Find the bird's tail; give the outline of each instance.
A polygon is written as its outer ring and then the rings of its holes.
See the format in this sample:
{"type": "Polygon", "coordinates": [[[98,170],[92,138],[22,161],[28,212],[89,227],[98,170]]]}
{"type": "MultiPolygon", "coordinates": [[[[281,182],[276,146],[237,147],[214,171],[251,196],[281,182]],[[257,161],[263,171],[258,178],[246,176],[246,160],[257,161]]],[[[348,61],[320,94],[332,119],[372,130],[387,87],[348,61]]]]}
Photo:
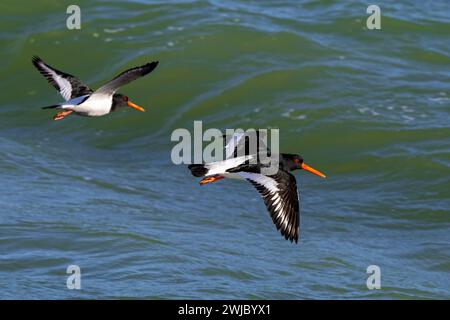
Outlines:
{"type": "Polygon", "coordinates": [[[42,109],[55,109],[60,107],[60,105],[52,105],[50,106],[42,107],[42,109]]]}
{"type": "Polygon", "coordinates": [[[192,175],[196,177],[201,177],[206,175],[209,169],[204,166],[206,165],[202,164],[192,164],[187,167],[191,170],[192,175]]]}

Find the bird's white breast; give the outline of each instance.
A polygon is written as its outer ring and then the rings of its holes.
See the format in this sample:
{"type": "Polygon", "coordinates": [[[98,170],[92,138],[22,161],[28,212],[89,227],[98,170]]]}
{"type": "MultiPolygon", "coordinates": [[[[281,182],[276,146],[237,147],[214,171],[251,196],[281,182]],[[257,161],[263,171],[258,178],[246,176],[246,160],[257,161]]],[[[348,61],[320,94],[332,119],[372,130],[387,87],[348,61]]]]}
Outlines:
{"type": "Polygon", "coordinates": [[[94,94],[81,104],[73,108],[74,111],[83,115],[92,116],[101,116],[109,113],[111,109],[112,103],[112,95],[102,95],[93,93],[94,94]]]}

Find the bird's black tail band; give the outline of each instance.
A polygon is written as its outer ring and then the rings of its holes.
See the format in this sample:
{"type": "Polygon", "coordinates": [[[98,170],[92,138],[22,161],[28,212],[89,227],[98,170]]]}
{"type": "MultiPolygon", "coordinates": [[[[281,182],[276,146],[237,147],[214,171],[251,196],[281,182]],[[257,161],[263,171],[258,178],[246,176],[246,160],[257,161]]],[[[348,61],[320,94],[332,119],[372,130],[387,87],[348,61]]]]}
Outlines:
{"type": "Polygon", "coordinates": [[[203,164],[192,164],[187,167],[190,169],[193,176],[198,177],[204,176],[207,174],[208,170],[203,164]]]}
{"type": "Polygon", "coordinates": [[[54,109],[59,107],[59,105],[52,105],[50,106],[42,107],[42,109],[54,109]]]}

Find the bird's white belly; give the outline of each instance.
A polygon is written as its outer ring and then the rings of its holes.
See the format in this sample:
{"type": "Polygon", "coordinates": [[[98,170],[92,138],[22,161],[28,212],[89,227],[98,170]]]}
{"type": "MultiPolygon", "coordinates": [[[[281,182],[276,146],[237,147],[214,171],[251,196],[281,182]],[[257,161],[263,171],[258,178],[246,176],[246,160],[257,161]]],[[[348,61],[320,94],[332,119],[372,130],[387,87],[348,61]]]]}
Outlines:
{"type": "Polygon", "coordinates": [[[82,103],[73,108],[74,111],[82,115],[89,116],[102,116],[109,113],[111,109],[112,103],[112,96],[103,96],[105,95],[97,96],[95,94],[82,103]]]}

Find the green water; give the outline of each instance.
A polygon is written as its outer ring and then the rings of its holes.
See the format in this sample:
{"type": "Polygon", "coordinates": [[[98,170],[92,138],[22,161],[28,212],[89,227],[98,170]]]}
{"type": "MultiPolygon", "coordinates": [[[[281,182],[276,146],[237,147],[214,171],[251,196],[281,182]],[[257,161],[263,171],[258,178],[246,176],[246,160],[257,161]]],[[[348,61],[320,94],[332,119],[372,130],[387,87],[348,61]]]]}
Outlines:
{"type": "Polygon", "coordinates": [[[81,30],[66,29],[68,1],[4,1],[0,3],[0,91],[0,297],[5,299],[128,298],[211,298],[234,299],[371,298],[394,299],[450,298],[450,125],[450,3],[446,1],[377,1],[381,9],[381,30],[366,30],[366,1],[76,1],[81,9],[81,30]],[[301,199],[301,232],[299,246],[285,241],[275,229],[261,199],[250,184],[225,180],[200,188],[185,166],[175,166],[170,159],[172,130],[179,128],[192,129],[194,120],[202,120],[204,128],[280,128],[281,151],[301,154],[307,163],[327,173],[327,181],[302,172],[296,173],[301,199]],[[158,59],[161,63],[152,74],[120,90],[148,111],[144,113],[124,109],[108,116],[92,119],[72,116],[59,122],[52,121],[53,112],[39,108],[62,101],[57,93],[33,67],[30,60],[35,53],[56,68],[75,74],[94,89],[124,69],[158,59]],[[81,266],[82,290],[66,289],[66,267],[72,263],[81,266]],[[378,264],[382,274],[381,290],[366,289],[366,267],[378,264]]]}

